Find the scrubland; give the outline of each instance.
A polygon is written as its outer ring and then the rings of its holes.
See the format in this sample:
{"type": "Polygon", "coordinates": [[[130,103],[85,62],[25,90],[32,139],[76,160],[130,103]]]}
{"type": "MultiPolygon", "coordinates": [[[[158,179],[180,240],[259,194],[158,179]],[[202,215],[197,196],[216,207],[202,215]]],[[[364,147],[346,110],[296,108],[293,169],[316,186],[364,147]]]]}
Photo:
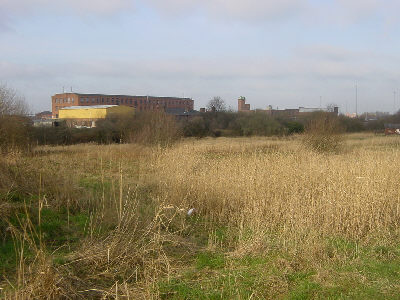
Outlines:
{"type": "Polygon", "coordinates": [[[400,137],[375,136],[371,134],[346,135],[342,147],[333,152],[320,153],[308,149],[301,143],[302,137],[266,138],[256,137],[248,138],[186,139],[170,147],[127,145],[102,145],[86,144],[63,147],[39,147],[30,155],[11,154],[0,159],[0,274],[0,295],[5,298],[80,299],[350,299],[398,299],[400,292],[400,137]],[[189,209],[194,209],[194,214],[188,215],[189,209]]]}

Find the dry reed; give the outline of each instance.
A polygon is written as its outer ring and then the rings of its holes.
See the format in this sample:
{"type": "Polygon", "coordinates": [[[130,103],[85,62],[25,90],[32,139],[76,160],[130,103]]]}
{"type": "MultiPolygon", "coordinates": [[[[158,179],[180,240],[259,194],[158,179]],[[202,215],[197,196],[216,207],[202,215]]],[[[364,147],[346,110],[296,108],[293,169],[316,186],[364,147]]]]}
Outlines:
{"type": "MultiPolygon", "coordinates": [[[[397,231],[400,220],[400,210],[399,167],[400,149],[389,145],[397,145],[397,140],[383,137],[375,137],[358,143],[362,146],[340,155],[323,155],[305,149],[296,141],[289,142],[255,139],[240,139],[214,142],[209,140],[196,143],[187,142],[166,152],[159,157],[158,170],[164,186],[163,190],[172,204],[181,207],[193,207],[199,211],[201,215],[212,223],[237,227],[244,247],[250,243],[245,232],[252,232],[251,238],[258,241],[273,236],[277,237],[284,245],[303,245],[308,238],[314,241],[327,237],[340,236],[361,240],[373,234],[390,234],[397,231]]],[[[354,142],[347,143],[354,146],[354,142]]]]}

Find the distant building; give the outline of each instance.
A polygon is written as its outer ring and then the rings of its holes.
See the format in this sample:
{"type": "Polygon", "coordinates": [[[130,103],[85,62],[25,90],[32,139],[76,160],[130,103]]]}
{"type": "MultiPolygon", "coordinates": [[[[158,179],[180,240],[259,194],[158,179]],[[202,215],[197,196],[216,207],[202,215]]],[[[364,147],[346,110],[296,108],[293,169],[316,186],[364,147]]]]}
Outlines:
{"type": "Polygon", "coordinates": [[[45,111],[35,114],[34,119],[36,120],[51,119],[52,117],[52,112],[50,111],[45,111]]]}
{"type": "Polygon", "coordinates": [[[317,108],[309,108],[301,107],[294,109],[283,109],[281,110],[277,109],[273,109],[271,105],[270,105],[264,110],[262,109],[250,110],[250,104],[246,104],[246,98],[241,96],[238,100],[238,111],[241,112],[255,111],[260,112],[264,112],[272,116],[277,116],[284,117],[295,118],[299,116],[315,112],[329,112],[338,115],[339,111],[339,107],[335,107],[334,106],[333,111],[327,110],[329,109],[317,108]]]}
{"type": "Polygon", "coordinates": [[[240,98],[239,96],[238,103],[238,111],[241,112],[246,111],[250,111],[250,104],[246,104],[246,98],[242,96],[240,98]]]}
{"type": "Polygon", "coordinates": [[[73,106],[85,106],[108,105],[117,105],[133,107],[138,111],[165,110],[171,108],[180,108],[189,111],[194,109],[194,101],[189,98],[167,97],[143,96],[117,95],[93,94],[86,94],[74,93],[63,93],[52,96],[52,118],[58,118],[60,109],[73,106]]]}
{"type": "Polygon", "coordinates": [[[91,106],[73,106],[61,108],[59,111],[59,119],[66,121],[68,126],[73,127],[95,127],[98,120],[101,119],[116,117],[123,115],[133,115],[135,110],[133,107],[126,106],[112,105],[95,105],[91,106]]]}
{"type": "Polygon", "coordinates": [[[52,127],[56,125],[56,120],[49,118],[51,119],[34,119],[32,122],[34,127],[52,127]]]}
{"type": "Polygon", "coordinates": [[[327,109],[319,108],[313,108],[299,107],[299,113],[304,113],[321,112],[327,112],[327,109]]]}
{"type": "Polygon", "coordinates": [[[200,112],[195,110],[192,110],[188,111],[184,109],[180,108],[174,108],[168,109],[168,107],[165,111],[167,114],[175,116],[177,120],[188,120],[200,114],[200,112]]]}
{"type": "Polygon", "coordinates": [[[357,118],[357,114],[355,113],[346,113],[345,116],[349,118],[357,118]]]}

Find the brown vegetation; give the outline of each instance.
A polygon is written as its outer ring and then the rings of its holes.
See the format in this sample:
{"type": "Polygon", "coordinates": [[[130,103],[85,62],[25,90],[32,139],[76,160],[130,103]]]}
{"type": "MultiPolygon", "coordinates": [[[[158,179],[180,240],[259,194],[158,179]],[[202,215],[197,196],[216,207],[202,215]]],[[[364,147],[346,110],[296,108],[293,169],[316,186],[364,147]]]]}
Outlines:
{"type": "Polygon", "coordinates": [[[342,144],[343,140],[343,128],[337,116],[327,113],[317,113],[310,119],[306,127],[305,134],[303,140],[304,145],[315,151],[320,152],[337,152],[340,148],[342,144]]]}
{"type": "MultiPolygon", "coordinates": [[[[14,238],[17,256],[15,277],[12,272],[7,273],[0,284],[4,295],[10,298],[84,299],[119,298],[134,299],[205,298],[193,292],[198,284],[204,289],[216,289],[219,297],[228,299],[240,294],[244,298],[273,298],[286,296],[293,292],[293,279],[312,270],[312,280],[318,283],[321,290],[335,284],[342,285],[338,293],[354,296],[341,281],[343,276],[351,277],[355,284],[375,284],[368,274],[359,280],[360,274],[353,270],[343,273],[337,266],[345,268],[360,262],[361,249],[384,249],[397,261],[397,254],[391,250],[399,241],[400,212],[399,207],[399,143],[396,137],[350,136],[343,143],[347,150],[336,155],[322,154],[304,147],[300,138],[253,138],[186,140],[172,147],[166,148],[131,145],[86,145],[37,149],[36,155],[3,161],[3,178],[11,184],[2,185],[0,205],[13,205],[15,212],[25,213],[14,219],[11,212],[0,217],[8,232],[1,239],[14,238]],[[196,258],[198,265],[188,291],[174,288],[177,281],[186,279],[192,263],[196,258]],[[249,257],[263,257],[255,279],[250,272],[259,265],[248,265],[245,273],[237,273],[249,257]],[[10,196],[21,191],[20,198],[11,200],[10,196]],[[185,214],[192,207],[196,213],[190,217],[185,214]],[[226,287],[217,285],[230,277],[226,287]],[[50,220],[57,230],[53,237],[50,220]],[[247,286],[240,286],[245,279],[247,286]],[[263,278],[262,285],[257,278],[263,278]],[[209,266],[203,270],[202,264],[209,266]]],[[[387,284],[380,281],[379,295],[392,296],[399,287],[397,283],[387,284]]]]}

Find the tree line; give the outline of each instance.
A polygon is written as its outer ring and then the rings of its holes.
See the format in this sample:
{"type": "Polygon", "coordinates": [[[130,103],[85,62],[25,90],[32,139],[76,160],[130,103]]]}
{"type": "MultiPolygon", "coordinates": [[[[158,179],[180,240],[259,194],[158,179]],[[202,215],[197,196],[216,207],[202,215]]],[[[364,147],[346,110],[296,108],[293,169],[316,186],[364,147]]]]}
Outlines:
{"type": "Polygon", "coordinates": [[[161,111],[153,112],[139,112],[132,116],[116,118],[108,118],[97,122],[95,128],[86,128],[80,129],[68,127],[66,123],[61,122],[55,127],[34,127],[31,121],[26,115],[28,110],[24,99],[14,90],[4,85],[0,85],[0,152],[21,151],[28,151],[35,145],[64,145],[93,142],[98,143],[135,143],[168,145],[184,137],[193,137],[200,138],[204,137],[237,136],[282,136],[303,133],[312,120],[321,119],[321,115],[328,114],[330,119],[334,118],[338,128],[343,132],[378,131],[383,131],[385,123],[400,123],[400,113],[388,116],[366,123],[363,118],[349,118],[342,115],[337,116],[327,113],[320,112],[307,114],[295,119],[283,116],[277,117],[272,116],[262,111],[246,112],[235,112],[227,109],[224,101],[219,97],[214,97],[209,103],[207,112],[198,114],[188,119],[180,120],[161,111]]]}

